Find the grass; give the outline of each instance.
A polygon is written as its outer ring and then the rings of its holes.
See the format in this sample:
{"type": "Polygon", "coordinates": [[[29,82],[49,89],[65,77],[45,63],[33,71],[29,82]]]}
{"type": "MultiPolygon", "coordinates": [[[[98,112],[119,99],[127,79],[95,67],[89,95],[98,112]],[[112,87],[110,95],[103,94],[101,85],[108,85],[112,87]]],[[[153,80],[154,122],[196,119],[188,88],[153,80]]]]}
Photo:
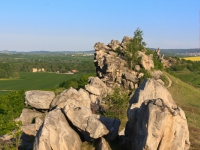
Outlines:
{"type": "Polygon", "coordinates": [[[200,61],[200,56],[195,56],[197,57],[186,57],[183,59],[187,60],[196,61],[200,61]]]}
{"type": "MultiPolygon", "coordinates": [[[[9,90],[35,90],[35,89],[39,90],[43,90],[54,89],[58,87],[59,83],[60,83],[63,81],[70,80],[68,79],[74,78],[79,79],[83,74],[87,74],[86,73],[79,73],[81,72],[74,74],[64,74],[46,73],[20,73],[19,76],[20,76],[19,79],[11,80],[0,80],[0,94],[5,94],[9,92],[9,90]]],[[[88,74],[92,74],[90,73],[89,73],[88,74]]]]}
{"type": "Polygon", "coordinates": [[[172,86],[168,89],[172,95],[172,96],[174,100],[177,104],[179,106],[183,109],[186,115],[188,123],[190,135],[190,139],[191,145],[190,149],[193,150],[199,150],[200,148],[200,135],[199,137],[200,129],[200,109],[199,111],[200,105],[200,89],[198,89],[190,85],[171,75],[166,73],[170,78],[172,81],[172,86]]]}
{"type": "Polygon", "coordinates": [[[200,73],[198,72],[192,72],[186,69],[182,70],[184,71],[174,71],[173,74],[174,76],[189,84],[193,85],[194,87],[199,88],[200,86],[200,73]]]}

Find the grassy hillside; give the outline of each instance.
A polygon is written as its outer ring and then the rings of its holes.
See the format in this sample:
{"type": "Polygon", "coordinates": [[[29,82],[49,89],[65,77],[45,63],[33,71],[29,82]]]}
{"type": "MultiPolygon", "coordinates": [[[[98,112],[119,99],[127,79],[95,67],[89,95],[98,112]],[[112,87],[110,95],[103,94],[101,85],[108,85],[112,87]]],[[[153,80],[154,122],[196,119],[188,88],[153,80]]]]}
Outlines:
{"type": "Polygon", "coordinates": [[[44,73],[21,73],[19,74],[20,78],[18,79],[1,79],[0,82],[0,94],[5,94],[9,92],[11,90],[32,90],[36,89],[38,90],[53,89],[58,87],[58,84],[64,81],[68,80],[72,78],[78,79],[84,74],[88,74],[86,73],[67,74],[66,74],[44,73]]]}
{"type": "Polygon", "coordinates": [[[189,126],[190,136],[191,148],[189,149],[194,150],[199,150],[200,148],[200,139],[199,135],[200,131],[200,109],[199,111],[200,105],[200,89],[195,88],[192,86],[178,79],[173,76],[166,73],[170,78],[172,81],[172,85],[169,89],[170,93],[171,93],[174,100],[184,111],[186,115],[189,126]]]}
{"type": "Polygon", "coordinates": [[[197,88],[200,88],[200,73],[197,71],[195,71],[193,72],[185,68],[186,69],[184,69],[180,71],[169,71],[169,73],[183,81],[197,88]]]}

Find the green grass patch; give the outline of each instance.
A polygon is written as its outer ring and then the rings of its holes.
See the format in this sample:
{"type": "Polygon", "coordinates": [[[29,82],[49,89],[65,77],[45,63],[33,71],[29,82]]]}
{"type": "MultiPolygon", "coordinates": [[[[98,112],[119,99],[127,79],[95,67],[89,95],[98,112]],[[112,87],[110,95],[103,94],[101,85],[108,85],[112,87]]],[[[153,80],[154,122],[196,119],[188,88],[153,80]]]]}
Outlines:
{"type": "MultiPolygon", "coordinates": [[[[19,79],[11,80],[0,80],[0,94],[5,94],[9,92],[9,90],[47,90],[54,89],[58,88],[59,83],[73,78],[79,80],[82,75],[88,74],[92,74],[92,73],[83,73],[81,72],[73,74],[65,74],[47,73],[31,73],[27,72],[25,73],[20,73],[19,76],[20,76],[19,79]]],[[[94,75],[94,72],[93,74],[94,75]]]]}
{"type": "Polygon", "coordinates": [[[197,88],[199,88],[200,86],[200,72],[192,72],[186,69],[185,69],[181,71],[174,71],[172,74],[176,77],[185,82],[197,88]]]}
{"type": "Polygon", "coordinates": [[[177,104],[179,106],[183,109],[186,115],[189,127],[190,136],[191,148],[189,149],[194,150],[199,150],[200,148],[200,139],[199,135],[200,131],[200,109],[199,111],[200,105],[200,89],[198,89],[190,85],[171,75],[166,73],[170,78],[172,81],[172,85],[169,89],[170,93],[171,93],[174,100],[177,104]]]}

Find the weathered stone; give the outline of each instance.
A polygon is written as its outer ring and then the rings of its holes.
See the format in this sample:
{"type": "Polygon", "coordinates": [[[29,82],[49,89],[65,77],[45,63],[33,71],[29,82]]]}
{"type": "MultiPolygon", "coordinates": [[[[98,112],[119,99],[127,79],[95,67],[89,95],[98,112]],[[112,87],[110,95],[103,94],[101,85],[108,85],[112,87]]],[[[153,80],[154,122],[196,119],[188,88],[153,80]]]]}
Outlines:
{"type": "Polygon", "coordinates": [[[101,102],[101,97],[99,96],[93,95],[95,94],[90,94],[90,98],[92,103],[99,104],[100,106],[101,102]]]}
{"type": "Polygon", "coordinates": [[[119,132],[119,136],[124,136],[125,134],[125,128],[124,128],[119,132]]]}
{"type": "Polygon", "coordinates": [[[25,104],[28,105],[29,105],[35,108],[40,109],[49,109],[50,105],[52,101],[55,96],[55,93],[50,91],[46,91],[32,90],[33,91],[29,91],[25,92],[25,104]]]}
{"type": "Polygon", "coordinates": [[[165,85],[165,83],[160,79],[155,80],[163,85],[165,85]]]}
{"type": "Polygon", "coordinates": [[[171,94],[168,91],[165,86],[161,85],[160,83],[153,79],[147,79],[147,81],[146,79],[135,92],[135,93],[131,99],[130,102],[131,106],[130,107],[130,111],[133,108],[137,107],[141,107],[140,106],[144,101],[149,100],[160,98],[162,98],[166,105],[170,107],[168,108],[177,108],[177,106],[172,98],[171,94]]]}
{"type": "Polygon", "coordinates": [[[103,43],[98,42],[96,43],[95,43],[94,47],[95,51],[104,50],[111,50],[111,48],[110,48],[103,43]]]}
{"type": "Polygon", "coordinates": [[[15,121],[21,121],[23,126],[31,124],[35,118],[40,117],[38,118],[43,118],[44,116],[44,114],[35,110],[30,109],[26,108],[25,107],[22,111],[22,112],[19,118],[15,119],[15,121]]]}
{"type": "Polygon", "coordinates": [[[35,138],[34,145],[34,150],[77,150],[81,150],[81,145],[82,143],[80,139],[78,134],[70,127],[64,115],[59,108],[57,108],[47,114],[47,115],[43,124],[37,134],[35,138]]]}
{"type": "Polygon", "coordinates": [[[63,111],[71,122],[72,122],[72,124],[82,131],[87,133],[90,137],[95,138],[95,139],[103,136],[104,135],[108,134],[109,131],[107,129],[92,113],[90,108],[89,110],[87,107],[80,105],[81,104],[77,102],[79,101],[73,100],[68,101],[68,102],[64,108],[63,111]]]}
{"type": "Polygon", "coordinates": [[[126,127],[125,135],[124,140],[125,146],[127,149],[134,150],[145,149],[143,150],[166,149],[185,149],[185,150],[189,149],[190,144],[189,139],[189,134],[186,117],[182,109],[176,105],[167,89],[161,84],[153,79],[149,79],[144,81],[142,85],[138,88],[130,101],[130,106],[127,112],[128,117],[128,121],[126,127]]]}
{"type": "Polygon", "coordinates": [[[139,65],[135,65],[135,66],[134,70],[138,72],[139,72],[141,68],[140,67],[139,65]]]}
{"type": "Polygon", "coordinates": [[[135,89],[139,88],[138,87],[138,84],[136,84],[138,83],[134,84],[135,89]]]}
{"type": "Polygon", "coordinates": [[[95,95],[100,96],[101,94],[101,93],[100,89],[88,84],[86,86],[85,84],[85,89],[89,92],[95,95]]]}
{"type": "Polygon", "coordinates": [[[150,71],[151,76],[155,79],[156,79],[156,80],[161,78],[163,74],[163,72],[159,70],[153,70],[155,71],[150,71]]]}
{"type": "Polygon", "coordinates": [[[109,150],[108,147],[106,140],[102,137],[101,137],[95,141],[95,150],[109,150]]]}
{"type": "Polygon", "coordinates": [[[116,49],[120,47],[120,42],[117,40],[111,40],[111,41],[108,45],[111,49],[115,51],[116,49]]]}
{"type": "Polygon", "coordinates": [[[139,79],[144,76],[144,73],[139,73],[138,78],[139,79]]]}
{"type": "Polygon", "coordinates": [[[119,55],[115,52],[111,51],[109,51],[109,54],[114,57],[117,57],[119,55]]]}
{"type": "Polygon", "coordinates": [[[120,120],[118,119],[108,118],[103,116],[97,115],[96,114],[97,119],[99,119],[106,127],[109,131],[109,133],[105,136],[106,140],[111,141],[116,140],[114,139],[118,136],[118,132],[120,124],[120,120]]]}
{"type": "Polygon", "coordinates": [[[22,126],[21,128],[24,133],[28,135],[31,135],[36,136],[37,130],[36,132],[35,124],[28,124],[30,125],[22,126]]]}
{"type": "Polygon", "coordinates": [[[107,88],[106,84],[97,77],[89,77],[88,80],[90,85],[91,85],[99,89],[100,89],[101,96],[106,97],[108,92],[108,88],[107,88]]]}
{"type": "Polygon", "coordinates": [[[132,82],[137,83],[139,81],[137,77],[132,74],[128,72],[124,72],[124,77],[128,80],[132,82]]]}
{"type": "Polygon", "coordinates": [[[77,97],[78,93],[77,90],[71,87],[67,90],[65,90],[59,95],[54,98],[51,104],[51,108],[55,107],[56,106],[63,101],[67,101],[67,99],[72,98],[76,98],[77,100],[78,96],[77,97]]]}
{"type": "Polygon", "coordinates": [[[126,44],[133,38],[126,36],[124,36],[121,43],[121,45],[124,49],[126,46],[126,44]]]}
{"type": "Polygon", "coordinates": [[[78,91],[75,89],[71,87],[72,88],[68,88],[70,89],[64,91],[59,95],[55,98],[54,99],[51,104],[51,108],[52,108],[59,105],[62,109],[62,105],[64,107],[63,103],[66,103],[68,99],[75,99],[81,101],[82,101],[82,103],[83,105],[88,107],[89,109],[91,101],[90,100],[89,94],[86,90],[82,89],[78,89],[80,90],[78,91]]]}
{"type": "Polygon", "coordinates": [[[122,82],[123,86],[125,89],[129,89],[129,85],[126,79],[122,79],[122,82]]]}
{"type": "Polygon", "coordinates": [[[151,70],[149,69],[154,68],[153,56],[150,54],[149,56],[144,53],[140,51],[138,53],[138,57],[141,57],[141,62],[140,62],[142,66],[145,70],[151,70]]]}
{"type": "Polygon", "coordinates": [[[37,117],[35,119],[35,128],[37,132],[41,126],[43,122],[43,120],[41,118],[37,117]]]}
{"type": "Polygon", "coordinates": [[[0,136],[0,140],[4,141],[8,141],[12,139],[13,138],[13,134],[6,134],[2,136],[0,136]]]}
{"type": "Polygon", "coordinates": [[[134,88],[134,84],[135,83],[131,82],[129,84],[130,89],[134,89],[135,87],[134,88]]]}

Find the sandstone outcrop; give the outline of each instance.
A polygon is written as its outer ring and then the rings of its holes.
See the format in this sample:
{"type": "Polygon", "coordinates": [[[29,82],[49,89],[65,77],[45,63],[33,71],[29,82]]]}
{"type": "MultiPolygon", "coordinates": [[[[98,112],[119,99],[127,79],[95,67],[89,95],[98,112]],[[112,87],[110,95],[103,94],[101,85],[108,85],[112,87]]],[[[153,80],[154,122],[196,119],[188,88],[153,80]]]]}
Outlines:
{"type": "Polygon", "coordinates": [[[115,140],[118,135],[118,132],[120,124],[120,120],[111,118],[109,118],[102,116],[97,115],[96,117],[104,124],[109,131],[109,133],[105,136],[106,140],[111,141],[115,140]]]}
{"type": "Polygon", "coordinates": [[[50,105],[52,101],[55,96],[54,92],[48,91],[41,91],[37,90],[33,90],[31,91],[27,91],[25,94],[25,103],[28,107],[29,104],[30,106],[38,109],[49,109],[50,105]]]}
{"type": "Polygon", "coordinates": [[[62,113],[60,108],[57,108],[47,114],[47,115],[43,124],[37,134],[35,138],[34,148],[32,149],[37,150],[80,150],[81,148],[81,144],[82,144],[81,140],[79,136],[69,125],[63,113],[62,113]]]}
{"type": "MultiPolygon", "coordinates": [[[[126,48],[126,44],[128,44],[132,38],[130,37],[125,36],[122,41],[121,44],[119,41],[115,40],[111,40],[111,42],[107,45],[100,43],[99,42],[94,45],[95,52],[94,63],[96,67],[96,72],[98,77],[110,88],[118,87],[122,87],[126,89],[134,89],[138,87],[139,79],[142,76],[139,76],[141,68],[142,67],[147,70],[149,70],[154,67],[153,56],[151,55],[147,55],[143,52],[139,52],[138,56],[142,58],[141,59],[140,65],[135,65],[134,70],[134,71],[129,69],[127,63],[124,59],[124,54],[126,53],[125,48],[126,48]]],[[[93,93],[96,95],[99,93],[93,93]]],[[[85,87],[88,88],[89,90],[89,87],[85,87]]]]}
{"type": "Polygon", "coordinates": [[[176,59],[169,57],[164,56],[164,54],[161,54],[161,51],[159,47],[156,51],[155,49],[155,53],[156,55],[158,60],[162,63],[165,68],[169,68],[174,64],[176,63],[176,59]]]}
{"type": "Polygon", "coordinates": [[[148,55],[147,55],[144,53],[140,51],[138,53],[138,57],[141,57],[141,63],[142,67],[146,70],[151,70],[149,69],[154,68],[153,55],[152,54],[148,55]]]}
{"type": "Polygon", "coordinates": [[[64,107],[66,102],[67,102],[68,99],[74,99],[80,101],[81,101],[82,105],[87,106],[85,107],[90,108],[90,103],[91,103],[90,99],[89,94],[86,90],[82,89],[78,89],[80,90],[78,91],[75,89],[71,87],[72,88],[67,89],[69,90],[64,90],[61,94],[56,96],[53,100],[51,104],[51,109],[57,106],[61,107],[62,108],[64,107]]]}
{"type": "Polygon", "coordinates": [[[22,125],[27,125],[31,124],[34,120],[34,119],[38,117],[43,118],[44,114],[35,110],[30,109],[26,108],[25,107],[22,111],[22,112],[19,118],[15,119],[15,121],[21,121],[22,123],[22,125]]]}
{"type": "Polygon", "coordinates": [[[125,131],[125,135],[123,139],[124,144],[127,149],[134,150],[138,150],[142,149],[147,150],[153,150],[158,149],[162,150],[169,149],[180,149],[188,150],[190,145],[189,138],[189,134],[186,117],[182,109],[176,105],[167,89],[161,84],[153,79],[148,79],[137,89],[134,95],[130,101],[130,106],[127,112],[128,120],[125,131]]]}
{"type": "Polygon", "coordinates": [[[89,108],[83,106],[81,103],[76,100],[72,99],[68,100],[64,108],[63,107],[63,111],[68,118],[72,123],[75,126],[79,129],[87,134],[91,137],[96,139],[103,136],[104,135],[108,134],[109,131],[108,130],[105,126],[105,125],[100,122],[95,116],[95,115],[92,114],[91,109],[87,109],[89,108]]]}
{"type": "MultiPolygon", "coordinates": [[[[24,108],[20,117],[15,121],[22,121],[22,125],[23,135],[31,136],[35,136],[34,146],[33,150],[77,150],[81,149],[82,141],[94,141],[96,150],[108,150],[107,141],[121,140],[124,149],[131,150],[158,150],[172,149],[176,150],[181,149],[188,150],[190,145],[187,121],[184,113],[181,108],[177,106],[168,90],[162,85],[160,79],[162,72],[158,71],[151,71],[152,76],[156,79],[149,79],[144,82],[138,87],[145,74],[141,71],[145,69],[149,71],[154,68],[153,55],[146,55],[143,51],[137,53],[141,60],[139,64],[132,66],[133,70],[129,69],[128,65],[124,58],[126,46],[133,38],[125,36],[120,44],[118,40],[113,40],[107,45],[99,42],[94,45],[95,51],[94,63],[96,67],[97,77],[89,77],[88,82],[84,89],[77,90],[73,88],[66,89],[60,94],[55,97],[54,92],[33,90],[25,92],[25,103],[33,108],[31,109],[24,108]],[[101,105],[103,102],[106,106],[105,97],[112,92],[115,87],[122,88],[129,91],[136,88],[135,93],[131,95],[127,112],[128,121],[125,128],[119,133],[120,120],[109,118],[96,114],[97,112],[104,113],[105,111],[101,105]]],[[[165,59],[161,55],[159,49],[155,52],[160,60],[165,59]]]]}

